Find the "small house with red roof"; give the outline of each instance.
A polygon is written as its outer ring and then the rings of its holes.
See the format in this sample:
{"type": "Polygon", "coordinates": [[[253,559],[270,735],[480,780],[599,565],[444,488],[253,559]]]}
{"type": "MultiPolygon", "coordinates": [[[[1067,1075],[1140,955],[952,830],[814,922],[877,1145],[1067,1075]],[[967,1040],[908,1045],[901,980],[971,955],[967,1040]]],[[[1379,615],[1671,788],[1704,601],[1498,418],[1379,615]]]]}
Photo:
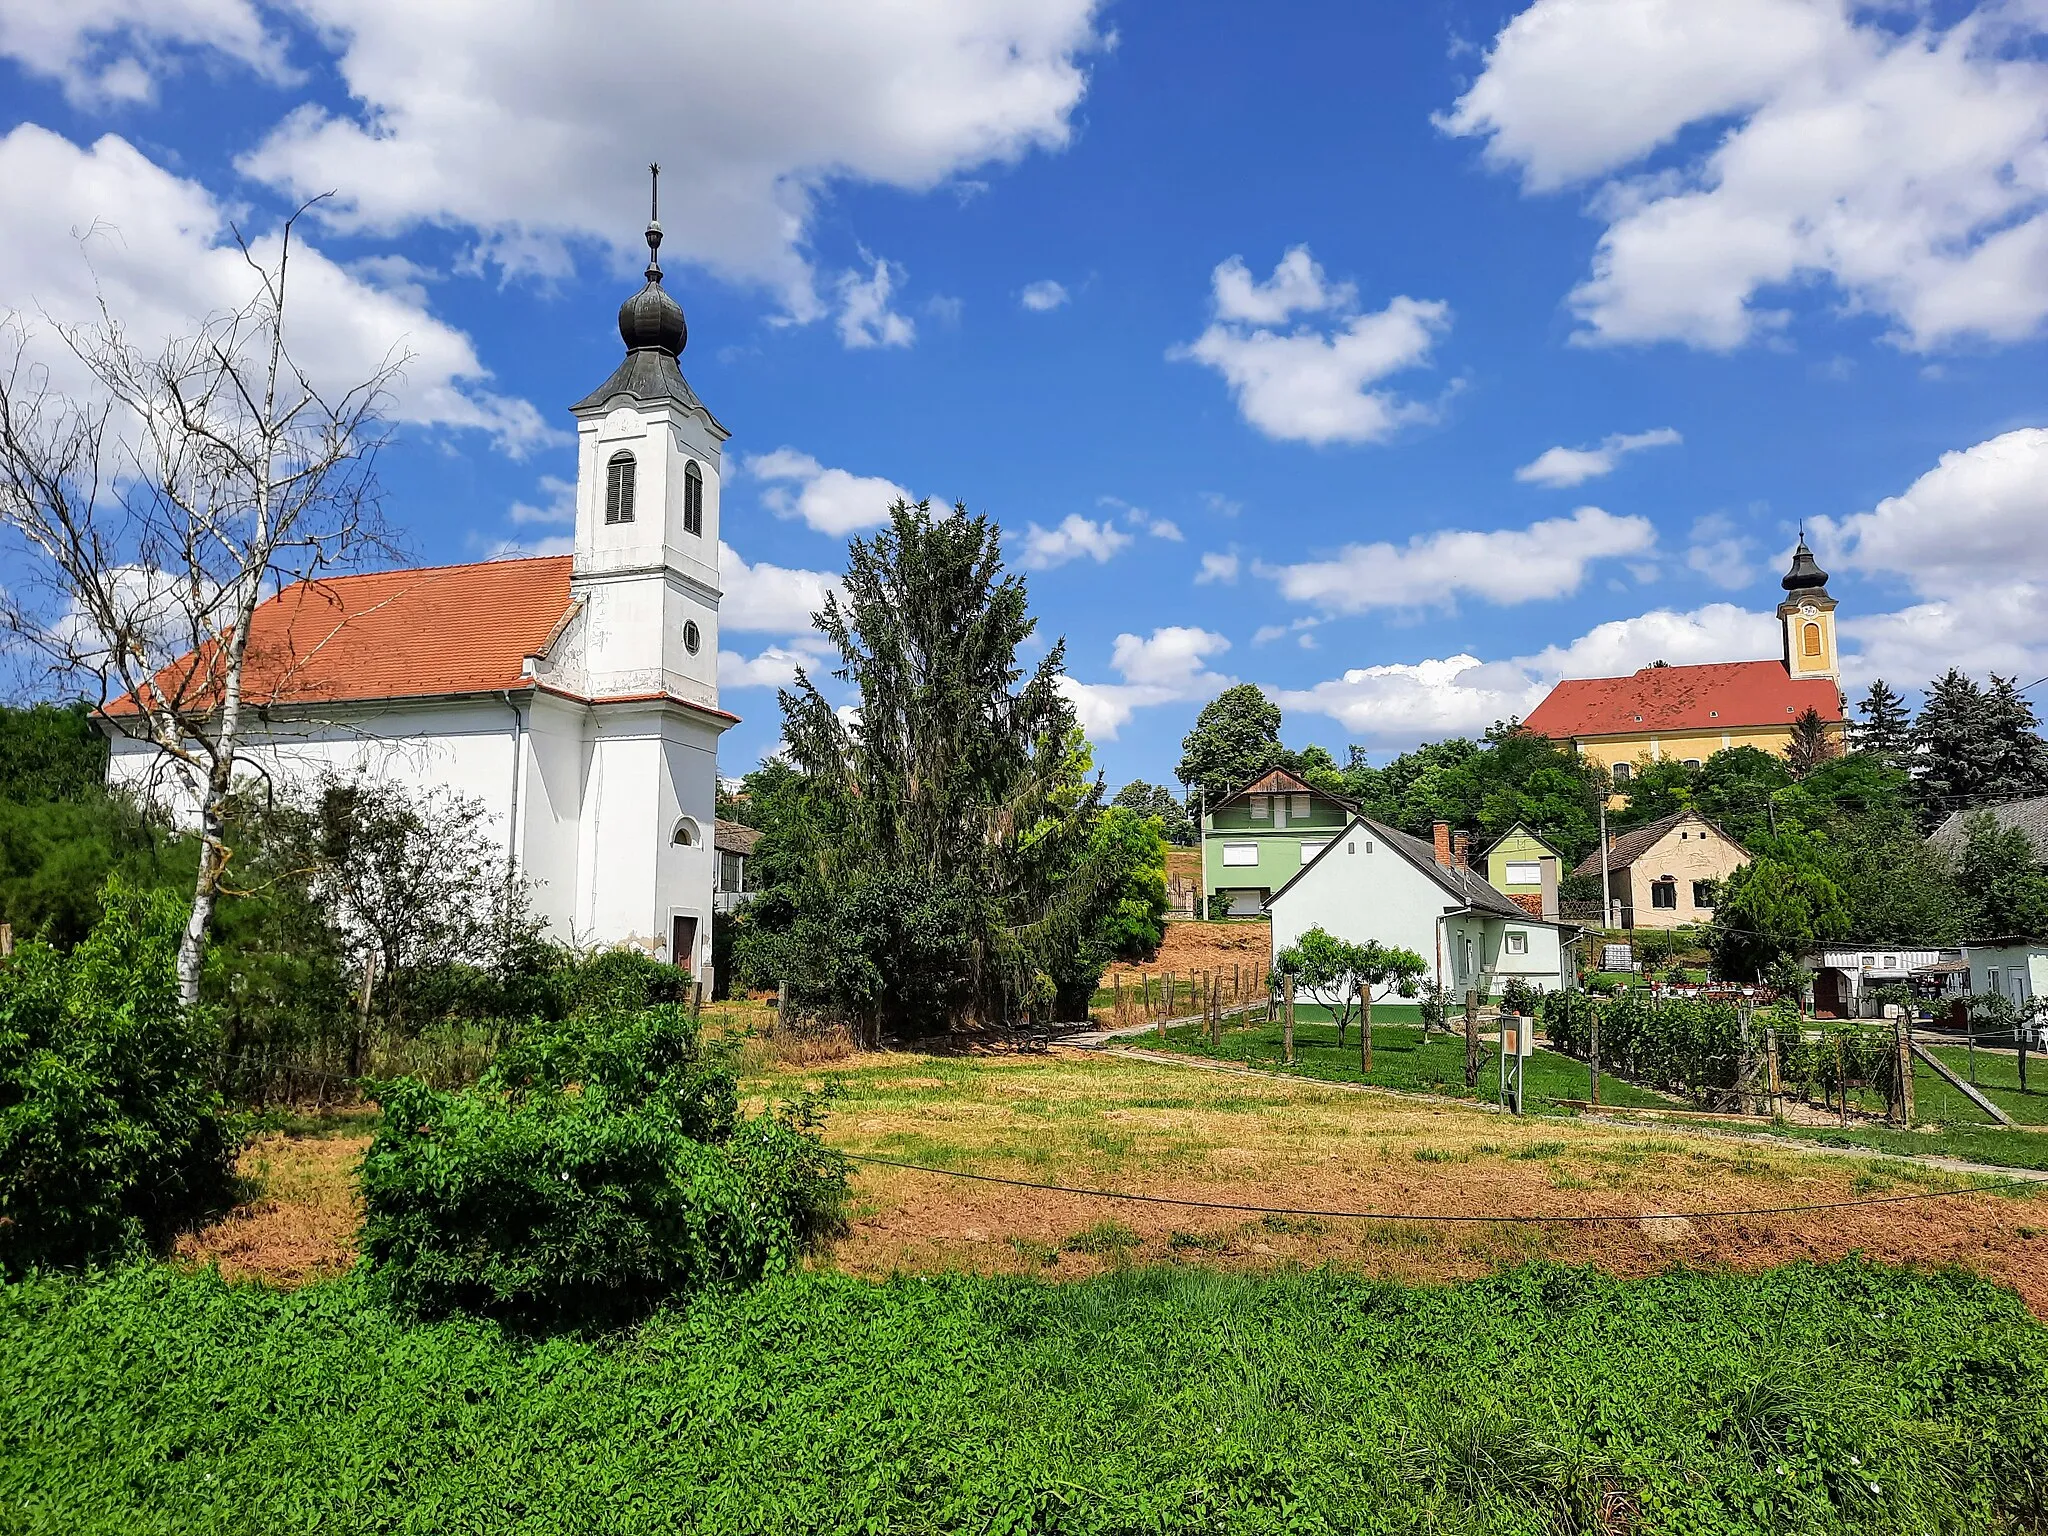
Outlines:
{"type": "MultiPolygon", "coordinates": [[[[240,760],[246,772],[283,787],[370,776],[469,798],[486,807],[511,873],[532,883],[535,906],[558,941],[639,947],[710,979],[717,742],[736,719],[718,705],[719,469],[727,431],[692,392],[679,367],[687,335],[682,307],[661,287],[659,224],[649,224],[646,282],[618,314],[625,355],[609,379],[570,408],[579,434],[572,554],[317,578],[294,583],[257,607],[251,624],[242,684],[254,715],[240,760]]],[[[109,780],[188,816],[197,799],[131,718],[137,706],[117,701],[99,719],[112,744],[109,780]]],[[[218,690],[215,655],[202,649],[164,668],[157,685],[189,701],[218,690]]]]}
{"type": "Polygon", "coordinates": [[[1718,750],[1747,745],[1783,756],[1791,742],[1794,723],[1809,708],[1840,738],[1845,717],[1840,689],[1833,599],[1826,589],[1827,576],[1801,538],[1781,586],[1787,595],[1777,611],[1784,640],[1780,659],[1678,666],[1657,662],[1628,676],[1562,680],[1523,722],[1524,728],[1564,744],[1609,772],[1619,792],[1642,762],[1675,759],[1697,765],[1718,750]]]}

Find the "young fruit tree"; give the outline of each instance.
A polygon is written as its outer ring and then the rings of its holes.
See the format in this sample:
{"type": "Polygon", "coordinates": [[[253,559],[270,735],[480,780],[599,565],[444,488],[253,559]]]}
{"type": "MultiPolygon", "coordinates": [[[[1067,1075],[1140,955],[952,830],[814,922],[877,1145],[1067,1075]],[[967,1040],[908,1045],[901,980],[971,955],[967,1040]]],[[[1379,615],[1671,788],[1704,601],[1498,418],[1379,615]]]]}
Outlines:
{"type": "Polygon", "coordinates": [[[1372,1007],[1375,1000],[1394,995],[1414,997],[1428,964],[1414,951],[1369,940],[1362,944],[1342,940],[1315,925],[1275,957],[1274,971],[1289,976],[1330,1012],[1338,1027],[1338,1044],[1341,1049],[1354,1006],[1361,1011],[1361,1072],[1368,1074],[1372,1071],[1372,1007]]]}
{"type": "Polygon", "coordinates": [[[83,687],[112,728],[154,747],[162,778],[196,824],[202,853],[176,962],[180,995],[188,1007],[198,1000],[204,946],[231,853],[224,828],[252,703],[244,691],[252,612],[277,587],[383,548],[372,470],[386,395],[404,358],[392,355],[360,382],[338,387],[314,379],[294,358],[286,335],[294,229],[301,207],[274,241],[240,246],[251,279],[246,300],[151,350],[102,301],[99,320],[83,327],[53,323],[62,367],[83,377],[83,388],[62,388],[33,356],[31,321],[18,313],[0,320],[13,357],[0,363],[0,525],[26,556],[28,575],[0,596],[0,621],[68,687],[83,687]]]}

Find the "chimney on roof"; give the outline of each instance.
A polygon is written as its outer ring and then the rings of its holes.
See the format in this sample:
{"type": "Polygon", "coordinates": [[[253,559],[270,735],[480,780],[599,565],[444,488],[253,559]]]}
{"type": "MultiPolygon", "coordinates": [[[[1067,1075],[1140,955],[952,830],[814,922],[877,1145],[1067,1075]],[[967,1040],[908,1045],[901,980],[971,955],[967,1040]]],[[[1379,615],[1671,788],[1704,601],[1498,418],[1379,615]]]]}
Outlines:
{"type": "Polygon", "coordinates": [[[1433,832],[1434,857],[1436,863],[1442,866],[1450,866],[1453,862],[1453,858],[1450,825],[1447,821],[1439,820],[1434,823],[1433,832]]]}
{"type": "Polygon", "coordinates": [[[1470,868],[1470,833],[1461,830],[1455,833],[1453,839],[1454,862],[1458,867],[1470,868]]]}

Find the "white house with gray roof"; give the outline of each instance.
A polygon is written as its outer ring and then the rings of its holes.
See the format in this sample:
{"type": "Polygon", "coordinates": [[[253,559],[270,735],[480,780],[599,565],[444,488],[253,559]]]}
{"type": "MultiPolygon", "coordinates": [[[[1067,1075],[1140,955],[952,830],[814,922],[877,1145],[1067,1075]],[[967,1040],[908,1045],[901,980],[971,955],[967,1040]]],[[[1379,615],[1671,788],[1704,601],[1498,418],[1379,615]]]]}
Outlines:
{"type": "Polygon", "coordinates": [[[1275,956],[1315,926],[1351,943],[1370,941],[1414,951],[1430,965],[1430,977],[1456,995],[1485,982],[1493,993],[1512,975],[1540,991],[1559,990],[1566,982],[1565,942],[1576,930],[1531,916],[1460,858],[1447,824],[1438,823],[1434,845],[1368,818],[1357,815],[1267,901],[1275,956]]]}

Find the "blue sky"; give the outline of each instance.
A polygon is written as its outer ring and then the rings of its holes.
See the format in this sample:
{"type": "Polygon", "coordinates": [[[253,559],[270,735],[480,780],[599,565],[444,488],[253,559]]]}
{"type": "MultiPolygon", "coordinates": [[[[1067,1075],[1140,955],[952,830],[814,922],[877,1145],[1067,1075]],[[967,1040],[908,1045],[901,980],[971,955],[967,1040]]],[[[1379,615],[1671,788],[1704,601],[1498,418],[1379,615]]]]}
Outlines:
{"type": "Polygon", "coordinates": [[[390,516],[422,562],[555,547],[571,402],[616,362],[615,308],[636,281],[647,159],[662,160],[668,279],[690,316],[685,374],[726,425],[724,702],[741,716],[721,768],[741,772],[778,739],[773,681],[817,648],[802,616],[893,485],[997,517],[1048,636],[1065,636],[1076,699],[1109,780],[1168,779],[1194,713],[1225,681],[1256,680],[1283,700],[1289,741],[1386,752],[1526,711],[1557,676],[1773,654],[1776,581],[1800,519],[1836,577],[1851,692],[1877,674],[1912,689],[1943,668],[2048,674],[2048,13],[2037,0],[1866,6],[1817,0],[1564,0],[1286,5],[1250,25],[1242,7],[1007,0],[543,7],[253,0],[0,0],[0,308],[67,319],[99,283],[132,315],[166,333],[225,293],[227,219],[262,235],[304,194],[335,189],[306,232],[319,257],[303,344],[341,372],[398,340],[413,353],[383,474],[390,516]]]}

